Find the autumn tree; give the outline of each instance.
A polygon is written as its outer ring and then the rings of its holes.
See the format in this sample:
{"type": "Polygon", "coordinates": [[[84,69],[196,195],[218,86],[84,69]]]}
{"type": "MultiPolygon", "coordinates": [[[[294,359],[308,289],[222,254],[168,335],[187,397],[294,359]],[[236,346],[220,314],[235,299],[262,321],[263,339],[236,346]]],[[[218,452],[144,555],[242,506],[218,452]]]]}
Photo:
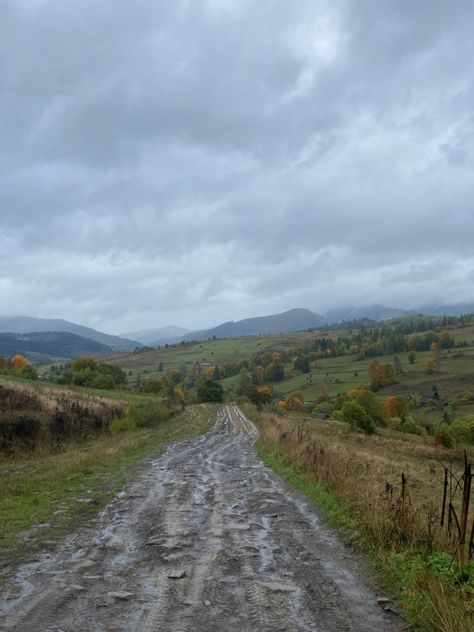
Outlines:
{"type": "Polygon", "coordinates": [[[355,400],[365,411],[375,424],[383,422],[384,416],[383,407],[373,392],[367,388],[361,388],[359,389],[352,389],[348,391],[347,396],[351,399],[355,400]]]}
{"type": "Polygon", "coordinates": [[[401,396],[388,396],[383,405],[384,414],[387,419],[398,417],[403,421],[406,417],[408,413],[408,405],[405,397],[401,396]]]}
{"type": "Polygon", "coordinates": [[[265,379],[271,382],[276,382],[284,380],[284,368],[281,360],[275,360],[268,365],[265,369],[265,379]]]}
{"type": "Polygon", "coordinates": [[[293,392],[286,397],[286,408],[287,410],[299,412],[303,409],[304,399],[303,395],[299,392],[293,392]]]}
{"type": "Polygon", "coordinates": [[[259,407],[270,402],[272,397],[273,389],[267,385],[257,386],[254,384],[249,384],[245,389],[245,395],[249,400],[252,403],[259,407]]]}
{"type": "Polygon", "coordinates": [[[369,373],[371,381],[371,386],[377,388],[387,386],[396,383],[395,371],[391,363],[380,363],[378,359],[374,359],[370,364],[369,373]]]}
{"type": "Polygon", "coordinates": [[[18,372],[24,367],[31,363],[24,356],[20,354],[17,354],[10,358],[10,359],[8,363],[9,367],[10,368],[17,372],[18,372]]]}
{"type": "Polygon", "coordinates": [[[95,370],[98,368],[97,359],[90,357],[80,357],[73,361],[71,368],[72,371],[81,371],[87,369],[95,370]]]}

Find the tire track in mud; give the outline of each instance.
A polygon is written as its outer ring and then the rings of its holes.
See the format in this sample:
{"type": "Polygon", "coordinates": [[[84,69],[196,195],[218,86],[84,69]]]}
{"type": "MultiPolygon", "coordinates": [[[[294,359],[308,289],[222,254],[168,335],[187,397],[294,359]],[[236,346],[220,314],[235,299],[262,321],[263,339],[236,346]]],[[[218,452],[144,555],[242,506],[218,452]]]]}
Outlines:
{"type": "Polygon", "coordinates": [[[0,630],[83,632],[207,632],[220,631],[387,632],[403,629],[400,621],[379,608],[372,587],[353,552],[349,554],[337,537],[321,523],[314,508],[258,461],[253,446],[259,432],[235,405],[218,408],[215,425],[209,434],[172,445],[163,456],[156,457],[142,474],[135,478],[92,525],[66,539],[55,553],[18,569],[0,596],[0,630]]]}

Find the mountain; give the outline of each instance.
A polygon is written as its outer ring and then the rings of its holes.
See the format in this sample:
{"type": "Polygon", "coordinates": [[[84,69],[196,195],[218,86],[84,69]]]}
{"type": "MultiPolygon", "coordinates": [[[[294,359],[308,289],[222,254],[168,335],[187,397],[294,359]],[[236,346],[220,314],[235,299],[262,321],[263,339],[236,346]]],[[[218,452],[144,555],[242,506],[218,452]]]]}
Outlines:
{"type": "Polygon", "coordinates": [[[9,333],[54,332],[68,332],[91,340],[110,347],[115,351],[122,350],[120,351],[132,350],[137,347],[142,346],[140,342],[111,335],[100,332],[88,327],[83,326],[61,319],[46,319],[23,316],[4,317],[0,316],[0,332],[9,333]]]}
{"type": "Polygon", "coordinates": [[[93,340],[70,333],[64,332],[35,332],[26,334],[18,333],[0,333],[0,355],[4,357],[10,357],[18,353],[22,354],[36,364],[43,364],[57,359],[72,358],[84,356],[110,354],[113,350],[110,346],[102,344],[93,340]]]}
{"type": "Polygon", "coordinates": [[[375,304],[364,307],[352,306],[344,308],[340,308],[329,310],[324,317],[328,324],[335,324],[354,320],[367,319],[375,321],[382,321],[410,314],[409,310],[388,307],[380,304],[375,304]]]}
{"type": "Polygon", "coordinates": [[[281,313],[267,316],[244,319],[236,322],[232,321],[227,322],[207,330],[191,332],[182,337],[183,340],[206,339],[214,336],[218,338],[236,337],[241,336],[287,333],[320,327],[325,324],[325,320],[322,316],[307,309],[297,308],[281,313]]]}
{"type": "Polygon", "coordinates": [[[153,329],[148,329],[122,334],[125,338],[136,340],[145,345],[158,345],[178,340],[183,336],[190,332],[191,330],[176,326],[169,325],[164,327],[153,329]]]}
{"type": "MultiPolygon", "coordinates": [[[[262,317],[250,318],[238,321],[229,321],[207,330],[193,331],[182,336],[180,340],[202,340],[214,337],[221,338],[295,332],[357,320],[381,321],[399,317],[422,313],[428,315],[459,315],[469,313],[474,313],[474,305],[470,304],[435,306],[427,307],[416,311],[390,307],[378,304],[374,304],[365,307],[351,306],[329,310],[326,314],[322,315],[307,309],[298,308],[281,313],[262,317]]],[[[175,342],[178,340],[174,339],[164,342],[175,342]]]]}

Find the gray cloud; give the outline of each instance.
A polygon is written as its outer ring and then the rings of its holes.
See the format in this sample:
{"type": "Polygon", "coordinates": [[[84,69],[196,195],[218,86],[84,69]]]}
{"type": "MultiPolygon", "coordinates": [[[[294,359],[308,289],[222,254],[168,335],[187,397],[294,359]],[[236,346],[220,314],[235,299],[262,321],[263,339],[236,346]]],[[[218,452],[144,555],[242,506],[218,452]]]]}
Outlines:
{"type": "Polygon", "coordinates": [[[0,282],[3,312],[63,317],[115,331],[172,323],[195,327],[301,305],[322,311],[335,306],[379,302],[414,307],[430,301],[473,301],[472,215],[474,114],[473,42],[470,31],[474,6],[466,0],[450,6],[440,0],[382,2],[378,0],[274,2],[176,0],[172,2],[109,0],[5,0],[0,8],[0,282]]]}

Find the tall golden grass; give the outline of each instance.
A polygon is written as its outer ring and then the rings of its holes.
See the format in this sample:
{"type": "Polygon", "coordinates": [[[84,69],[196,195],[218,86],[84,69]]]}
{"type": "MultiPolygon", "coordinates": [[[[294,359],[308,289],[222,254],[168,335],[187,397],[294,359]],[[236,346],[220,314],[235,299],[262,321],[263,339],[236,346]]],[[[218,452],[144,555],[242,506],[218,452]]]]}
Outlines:
{"type": "MultiPolygon", "coordinates": [[[[260,440],[265,452],[274,454],[284,463],[305,476],[307,480],[330,490],[337,501],[350,509],[358,528],[353,539],[369,552],[381,568],[389,572],[389,559],[392,554],[400,554],[408,560],[418,556],[422,559],[437,551],[452,552],[454,543],[440,523],[443,477],[442,462],[451,462],[453,468],[462,468],[462,454],[436,447],[417,437],[385,434],[370,436],[353,433],[347,425],[336,421],[317,421],[295,417],[291,418],[262,413],[258,417],[261,433],[260,440]],[[403,472],[408,482],[403,491],[400,479],[403,472]]],[[[407,609],[421,629],[448,632],[465,632],[474,630],[474,607],[473,592],[439,578],[428,570],[420,573],[410,588],[398,586],[407,609]]]]}

